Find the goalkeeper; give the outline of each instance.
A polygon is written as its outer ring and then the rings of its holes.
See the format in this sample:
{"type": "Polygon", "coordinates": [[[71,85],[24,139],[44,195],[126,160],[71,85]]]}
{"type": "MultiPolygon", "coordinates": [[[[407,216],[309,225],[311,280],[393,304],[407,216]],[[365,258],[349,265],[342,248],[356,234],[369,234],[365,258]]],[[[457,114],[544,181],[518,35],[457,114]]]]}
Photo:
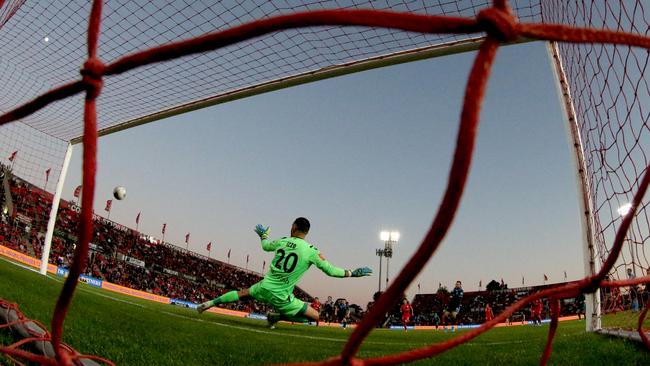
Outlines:
{"type": "Polygon", "coordinates": [[[313,245],[304,240],[310,228],[310,223],[306,218],[300,217],[293,222],[291,229],[291,237],[286,237],[273,241],[268,241],[269,229],[257,224],[255,231],[261,239],[262,250],[275,252],[275,255],[263,280],[246,289],[228,292],[212,300],[202,303],[197,307],[197,311],[201,313],[218,304],[230,303],[251,298],[272,305],[278,313],[269,313],[267,317],[271,328],[280,320],[299,322],[318,321],[319,313],[305,302],[294,297],[293,292],[294,288],[300,279],[313,263],[330,277],[354,277],[369,276],[373,271],[369,268],[365,267],[352,270],[346,270],[336,267],[328,262],[313,245]]]}

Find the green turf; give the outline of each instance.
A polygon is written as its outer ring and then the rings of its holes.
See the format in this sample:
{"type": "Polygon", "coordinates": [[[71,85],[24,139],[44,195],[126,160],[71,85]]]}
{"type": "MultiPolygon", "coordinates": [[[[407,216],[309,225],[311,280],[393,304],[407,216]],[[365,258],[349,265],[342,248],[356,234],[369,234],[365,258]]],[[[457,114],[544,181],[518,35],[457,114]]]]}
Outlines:
{"type": "MultiPolygon", "coordinates": [[[[82,353],[95,354],[110,359],[119,365],[239,365],[323,360],[338,355],[351,331],[335,328],[280,324],[276,330],[268,330],[262,321],[205,314],[200,316],[189,309],[154,303],[115,294],[80,284],[65,324],[64,341],[82,353]]],[[[435,358],[414,363],[418,365],[525,365],[538,364],[549,326],[538,327],[526,326],[495,329],[467,344],[458,347],[435,358]]],[[[584,332],[584,321],[561,322],[550,364],[563,365],[650,365],[650,353],[636,343],[584,332]]],[[[49,324],[61,285],[60,278],[47,278],[0,260],[0,297],[20,304],[21,309],[27,316],[49,324]]],[[[449,339],[454,334],[437,331],[411,331],[407,332],[381,329],[371,333],[359,352],[359,357],[372,357],[404,351],[449,339]]],[[[0,332],[0,341],[6,342],[11,338],[0,332]]],[[[0,364],[7,364],[6,360],[0,360],[0,364]]]]}
{"type": "MultiPolygon", "coordinates": [[[[633,312],[628,310],[620,312],[607,314],[607,316],[603,317],[602,324],[603,328],[619,328],[628,330],[632,330],[636,331],[638,327],[638,323],[640,315],[640,312],[633,312]]],[[[644,329],[650,329],[650,317],[647,316],[644,321],[644,329]]]]}

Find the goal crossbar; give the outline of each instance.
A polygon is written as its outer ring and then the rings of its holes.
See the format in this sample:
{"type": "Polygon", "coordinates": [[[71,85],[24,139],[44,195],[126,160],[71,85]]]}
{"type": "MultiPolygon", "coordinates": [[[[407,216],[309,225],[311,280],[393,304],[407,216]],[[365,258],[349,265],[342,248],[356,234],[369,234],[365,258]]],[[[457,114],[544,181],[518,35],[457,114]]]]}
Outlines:
{"type": "MultiPolygon", "coordinates": [[[[485,39],[485,35],[466,39],[392,53],[346,63],[334,65],[315,70],[273,80],[238,89],[182,104],[153,113],[128,120],[97,131],[99,137],[108,135],[131,128],[212,106],[266,93],[308,83],[369,70],[417,61],[456,54],[476,51],[485,39]]],[[[535,40],[521,37],[514,42],[502,44],[509,45],[531,42],[535,40]]],[[[69,141],[74,145],[82,142],[83,136],[78,136],[69,141]]]]}

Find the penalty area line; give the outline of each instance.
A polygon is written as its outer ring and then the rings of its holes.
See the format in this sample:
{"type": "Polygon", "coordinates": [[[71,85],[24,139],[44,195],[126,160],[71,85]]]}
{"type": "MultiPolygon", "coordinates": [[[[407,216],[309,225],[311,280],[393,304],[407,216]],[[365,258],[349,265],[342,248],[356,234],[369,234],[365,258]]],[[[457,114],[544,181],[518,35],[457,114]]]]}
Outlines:
{"type": "Polygon", "coordinates": [[[324,340],[338,342],[346,342],[348,339],[343,339],[324,337],[320,337],[304,335],[298,335],[294,334],[263,330],[221,323],[219,322],[190,317],[166,311],[161,311],[165,314],[193,321],[199,322],[236,329],[257,333],[275,335],[288,336],[292,337],[313,339],[320,340],[324,340]]]}
{"type": "Polygon", "coordinates": [[[4,257],[0,257],[0,259],[1,259],[6,262],[14,265],[21,268],[40,274],[40,271],[36,269],[33,267],[29,266],[16,262],[4,257]]]}

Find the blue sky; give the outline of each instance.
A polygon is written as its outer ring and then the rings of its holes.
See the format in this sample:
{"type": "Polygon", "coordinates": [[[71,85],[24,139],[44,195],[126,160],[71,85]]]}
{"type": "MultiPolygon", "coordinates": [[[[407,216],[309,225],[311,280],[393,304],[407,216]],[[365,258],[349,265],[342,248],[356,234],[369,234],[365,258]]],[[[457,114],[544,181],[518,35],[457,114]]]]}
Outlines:
{"type": "MultiPolygon", "coordinates": [[[[232,249],[231,263],[244,266],[247,253],[251,257],[249,268],[259,271],[272,254],[263,252],[252,230],[256,223],[271,225],[271,237],[287,236],[292,220],[303,215],[313,222],[309,238],[333,264],[348,268],[371,266],[375,271],[374,277],[359,279],[329,279],[315,268],[304,277],[301,286],[312,295],[343,297],[364,305],[377,289],[379,234],[381,230],[399,230],[402,235],[390,264],[391,279],[415,251],[431,223],[443,193],[454,146],[464,88],[474,52],[369,71],[282,90],[201,110],[100,138],[96,211],[100,214],[115,185],[125,185],[129,191],[126,201],[114,202],[111,218],[128,226],[135,226],[135,216],[142,210],[140,230],[159,237],[162,224],[167,223],[166,240],[184,247],[184,234],[191,232],[190,249],[207,256],[206,243],[213,241],[212,257],[225,261],[227,250],[232,249]]],[[[462,280],[466,291],[478,289],[478,282],[503,279],[512,287],[519,286],[524,276],[526,285],[540,284],[545,272],[553,283],[562,281],[565,269],[570,279],[582,277],[582,248],[574,164],[546,49],[542,42],[501,48],[497,57],[482,110],[477,146],[467,189],[452,227],[441,247],[406,293],[415,295],[419,282],[423,292],[433,292],[439,283],[452,287],[455,280],[462,280]]],[[[63,196],[71,200],[74,188],[80,183],[81,145],[76,145],[63,196]]]]}

